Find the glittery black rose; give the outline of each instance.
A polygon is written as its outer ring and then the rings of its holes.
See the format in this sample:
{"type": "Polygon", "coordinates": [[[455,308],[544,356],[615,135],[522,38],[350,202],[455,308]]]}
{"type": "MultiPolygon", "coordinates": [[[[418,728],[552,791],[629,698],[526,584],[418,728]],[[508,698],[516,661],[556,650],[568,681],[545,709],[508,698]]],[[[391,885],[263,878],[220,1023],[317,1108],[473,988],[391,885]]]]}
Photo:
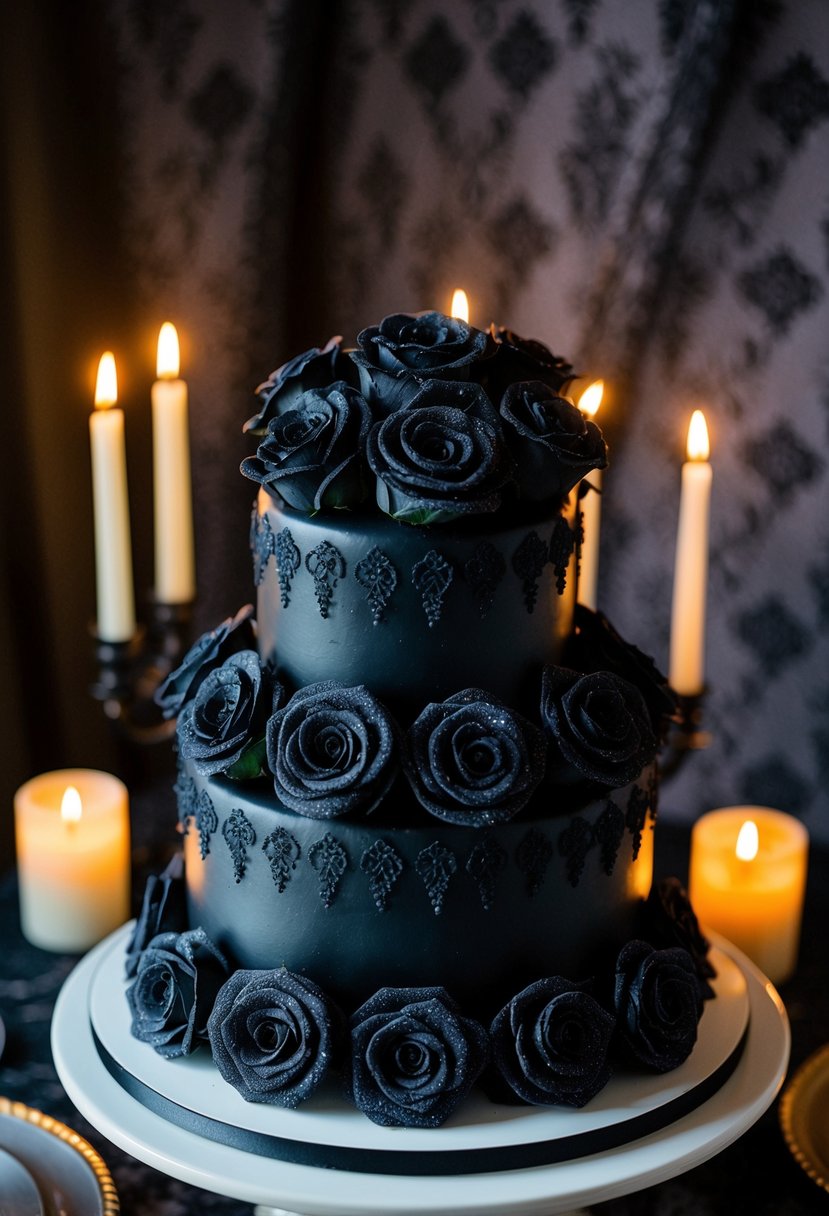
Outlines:
{"type": "Polygon", "coordinates": [[[550,739],[549,773],[557,783],[566,784],[586,780],[612,786],[622,786],[635,779],[656,754],[657,744],[643,698],[634,686],[620,677],[606,671],[583,676],[566,668],[546,667],[543,675],[541,717],[550,739]]]}
{"type": "Polygon", "coordinates": [[[219,992],[207,1026],[213,1058],[223,1078],[238,1090],[246,1101],[268,1103],[293,1109],[317,1089],[325,1076],[335,1051],[339,1017],[335,1007],[311,980],[283,969],[269,971],[243,970],[235,972],[219,992]]]}
{"type": "Polygon", "coordinates": [[[389,413],[407,405],[424,380],[436,378],[444,380],[468,380],[473,365],[492,356],[496,345],[490,336],[460,320],[433,311],[419,314],[396,314],[386,317],[379,325],[366,328],[357,336],[358,349],[351,356],[358,368],[362,390],[366,398],[379,413],[389,413]]]}
{"type": "Polygon", "coordinates": [[[141,909],[126,949],[125,970],[128,978],[134,977],[137,972],[140,958],[153,938],[163,933],[180,933],[187,928],[186,891],[184,876],[183,856],[178,852],[171,860],[161,875],[150,875],[146,882],[141,909]]]}
{"type": "Polygon", "coordinates": [[[647,705],[654,733],[658,736],[664,735],[670,719],[676,712],[676,696],[665,677],[658,669],[652,658],[622,638],[605,615],[579,604],[575,608],[573,631],[566,643],[562,658],[563,665],[584,673],[608,671],[623,677],[638,688],[647,705]]]}
{"type": "Polygon", "coordinates": [[[491,324],[489,332],[496,344],[495,355],[476,370],[493,401],[499,404],[507,387],[521,381],[539,381],[560,395],[576,375],[568,360],[556,355],[544,344],[535,340],[522,338],[509,329],[491,324]]]}
{"type": "Polygon", "coordinates": [[[616,964],[615,987],[615,1004],[619,1034],[627,1049],[638,1062],[657,1072],[665,1072],[677,1067],[690,1055],[697,1038],[697,1029],[703,1005],[693,960],[686,950],[679,948],[658,950],[641,941],[633,941],[623,947],[616,964]]]}
{"type": "Polygon", "coordinates": [[[347,1089],[356,1106],[374,1122],[382,1126],[439,1127],[467,1093],[487,1062],[488,1040],[483,1026],[461,1015],[455,1004],[442,987],[411,989],[383,988],[361,1007],[351,1019],[352,1043],[351,1070],[347,1078],[347,1089]]]}
{"type": "Polygon", "coordinates": [[[310,389],[299,396],[291,408],[281,413],[269,423],[267,435],[259,445],[256,456],[245,459],[240,468],[244,475],[278,493],[291,508],[307,512],[330,508],[346,508],[360,503],[366,495],[366,481],[363,463],[363,451],[371,420],[370,410],[362,395],[342,380],[321,389],[310,389]]]}
{"type": "Polygon", "coordinates": [[[273,708],[275,694],[278,700],[281,688],[274,693],[268,673],[261,668],[256,651],[246,650],[233,655],[220,667],[210,672],[199,688],[194,700],[186,706],[179,718],[177,729],[179,751],[183,759],[191,760],[202,776],[225,774],[235,777],[256,776],[261,769],[260,759],[257,755],[255,769],[249,770],[243,762],[262,738],[266,721],[273,708]],[[244,771],[234,770],[234,766],[240,763],[244,771]]]}
{"type": "Polygon", "coordinates": [[[491,1026],[493,1060],[499,1074],[519,1098],[530,1104],[560,1104],[582,1107],[601,1090],[610,1078],[609,1051],[616,1019],[591,995],[581,987],[561,977],[538,980],[516,996],[498,1013],[491,1026]]]}
{"type": "Polygon", "coordinates": [[[311,818],[327,819],[353,812],[370,813],[387,793],[397,773],[397,729],[386,709],[362,686],[348,688],[334,681],[314,683],[295,693],[284,708],[277,711],[268,722],[266,735],[267,755],[277,797],[288,808],[311,818]]]}
{"type": "Polygon", "coordinates": [[[135,980],[126,993],[132,1016],[131,1032],[135,1038],[150,1045],[162,1056],[172,1058],[188,1055],[199,1043],[207,1040],[207,1022],[218,992],[228,976],[229,969],[226,959],[199,927],[180,934],[164,933],[153,939],[142,954],[135,980]]]}
{"type": "Polygon", "coordinates": [[[453,823],[484,827],[511,819],[524,807],[544,775],[546,746],[542,731],[480,689],[466,689],[441,702],[427,705],[408,733],[405,755],[406,774],[419,801],[433,815],[453,823]]]}
{"type": "Polygon", "coordinates": [[[430,407],[456,409],[491,426],[498,434],[502,435],[502,422],[498,412],[480,385],[474,382],[434,379],[424,381],[405,408],[407,412],[430,407]]]}
{"type": "Polygon", "coordinates": [[[582,414],[580,410],[540,381],[526,381],[512,385],[505,393],[500,406],[506,442],[516,461],[519,490],[522,498],[532,501],[562,500],[590,469],[601,469],[607,466],[607,448],[599,428],[582,414]]]}
{"type": "Polygon", "coordinates": [[[309,389],[322,389],[336,381],[344,380],[353,386],[356,382],[355,368],[349,357],[342,349],[340,337],[332,337],[323,348],[313,348],[293,358],[274,371],[255,391],[260,401],[260,410],[244,425],[244,431],[251,431],[256,434],[264,434],[271,420],[294,407],[300,396],[309,389]]]}
{"type": "Polygon", "coordinates": [[[234,617],[225,620],[213,630],[204,633],[190,648],[177,668],[168,675],[155,693],[155,701],[161,708],[165,718],[176,716],[186,702],[192,699],[201,683],[210,671],[221,665],[230,655],[241,650],[250,649],[255,643],[253,617],[253,606],[249,604],[240,609],[234,617]]]}
{"type": "Polygon", "coordinates": [[[693,961],[704,999],[710,999],[715,995],[709,981],[716,977],[716,971],[709,959],[710,943],[703,934],[686,890],[677,878],[671,877],[654,882],[644,908],[646,927],[645,935],[651,944],[658,947],[680,947],[687,950],[693,961]]]}
{"type": "Polygon", "coordinates": [[[512,466],[498,432],[493,425],[460,409],[450,407],[424,406],[395,412],[371,430],[367,450],[368,461],[377,478],[377,502],[383,511],[395,518],[416,524],[447,522],[462,516],[496,511],[501,504],[503,487],[512,479],[512,466]]]}

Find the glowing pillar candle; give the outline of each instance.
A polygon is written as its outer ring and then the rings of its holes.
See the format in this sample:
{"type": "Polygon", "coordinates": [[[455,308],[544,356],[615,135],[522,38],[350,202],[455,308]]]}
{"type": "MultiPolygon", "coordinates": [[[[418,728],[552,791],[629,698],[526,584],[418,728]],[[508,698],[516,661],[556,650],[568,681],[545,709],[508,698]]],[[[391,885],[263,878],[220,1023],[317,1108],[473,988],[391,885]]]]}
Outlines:
{"type": "Polygon", "coordinates": [[[177,332],[171,323],[165,322],[158,336],[157,378],[152,388],[155,532],[155,595],[158,602],[170,604],[188,603],[195,598],[195,575],[188,419],[188,395],[186,382],[179,377],[180,356],[177,332]]]}
{"type": "Polygon", "coordinates": [[[801,822],[782,812],[763,807],[741,806],[712,811],[699,819],[692,830],[689,893],[696,913],[702,925],[721,934],[749,956],[774,983],[780,983],[793,974],[797,957],[808,857],[808,834],[801,822]]]}
{"type": "Polygon", "coordinates": [[[113,775],[91,770],[70,769],[43,774],[22,785],[15,797],[15,823],[22,931],[32,945],[59,952],[84,952],[128,919],[130,886],[130,843],[127,787],[113,775]]]}
{"type": "Polygon", "coordinates": [[[671,686],[682,695],[692,696],[700,693],[704,686],[704,660],[710,500],[713,470],[708,462],[709,442],[704,415],[697,409],[692,415],[687,440],[687,459],[682,468],[681,493],[674,576],[669,675],[671,686]]]}
{"type": "Polygon", "coordinates": [[[97,609],[97,634],[103,641],[124,643],[135,633],[135,614],[123,411],[115,406],[117,399],[117,381],[114,357],[110,351],[100,358],[95,391],[95,409],[89,420],[92,467],[96,565],[97,609]]]}
{"type": "MultiPolygon", "coordinates": [[[[592,488],[579,499],[579,505],[582,515],[583,539],[580,551],[578,585],[578,602],[593,610],[597,608],[597,592],[600,539],[602,472],[594,468],[585,476],[582,483],[592,488]]],[[[590,385],[579,398],[578,407],[588,418],[594,419],[602,400],[605,382],[598,380],[590,385]]]]}
{"type": "Polygon", "coordinates": [[[456,289],[453,294],[450,311],[450,315],[467,323],[469,322],[469,306],[467,294],[463,289],[456,289]]]}

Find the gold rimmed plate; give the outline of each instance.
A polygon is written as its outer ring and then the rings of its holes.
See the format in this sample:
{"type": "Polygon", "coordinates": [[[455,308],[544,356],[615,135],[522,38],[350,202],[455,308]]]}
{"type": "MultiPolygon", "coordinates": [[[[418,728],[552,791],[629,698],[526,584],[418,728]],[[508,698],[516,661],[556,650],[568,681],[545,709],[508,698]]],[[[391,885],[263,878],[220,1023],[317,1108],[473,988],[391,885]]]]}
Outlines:
{"type": "Polygon", "coordinates": [[[98,1153],[84,1138],[67,1126],[50,1116],[19,1102],[0,1097],[0,1150],[15,1160],[30,1175],[37,1187],[47,1216],[59,1213],[66,1216],[118,1216],[121,1207],[110,1172],[98,1153]]]}
{"type": "Polygon", "coordinates": [[[829,1191],[829,1043],[812,1055],[798,1068],[784,1090],[779,1109],[780,1124],[788,1147],[796,1160],[812,1180],[825,1190],[829,1191]]]}

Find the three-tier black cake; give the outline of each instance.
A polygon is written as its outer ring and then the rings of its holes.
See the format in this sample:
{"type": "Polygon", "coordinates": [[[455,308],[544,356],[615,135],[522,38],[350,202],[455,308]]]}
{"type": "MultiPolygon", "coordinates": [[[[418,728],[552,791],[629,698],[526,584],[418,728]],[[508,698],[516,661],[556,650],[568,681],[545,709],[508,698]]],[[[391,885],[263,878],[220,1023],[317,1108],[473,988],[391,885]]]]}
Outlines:
{"type": "Polygon", "coordinates": [[[437,1127],[476,1082],[512,1101],[583,1105],[603,1086],[615,1066],[672,1069],[691,1052],[711,968],[679,884],[651,887],[657,751],[674,707],[672,694],[651,660],[621,639],[605,617],[576,604],[583,477],[607,462],[602,434],[566,397],[575,372],[545,346],[494,326],[487,333],[437,313],[394,315],[360,333],[354,351],[335,339],[283,365],[258,389],[259,409],[246,426],[257,449],[241,468],[259,487],[249,533],[258,603],[202,637],[159,694],[165,713],[178,715],[178,806],[185,862],[151,883],[128,955],[133,1032],[167,1056],[181,1055],[208,1040],[221,1074],[249,1099],[294,1107],[339,1067],[351,1099],[378,1123],[437,1127]]]}

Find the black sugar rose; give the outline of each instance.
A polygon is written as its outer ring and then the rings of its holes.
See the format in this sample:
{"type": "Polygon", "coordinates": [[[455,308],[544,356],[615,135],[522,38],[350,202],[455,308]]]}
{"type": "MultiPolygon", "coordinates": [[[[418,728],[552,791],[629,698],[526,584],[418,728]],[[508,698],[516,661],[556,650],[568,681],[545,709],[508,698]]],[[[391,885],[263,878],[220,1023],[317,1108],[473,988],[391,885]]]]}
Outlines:
{"type": "Polygon", "coordinates": [[[493,1061],[501,1077],[522,1101],[532,1104],[560,1104],[582,1107],[601,1090],[610,1078],[609,1051],[616,1020],[583,988],[560,977],[538,980],[523,990],[500,1011],[491,1025],[493,1061]]]}
{"type": "Polygon", "coordinates": [[[613,672],[629,681],[638,688],[647,705],[654,733],[662,737],[677,706],[676,696],[652,658],[624,639],[602,613],[577,604],[575,609],[574,628],[566,644],[562,659],[564,665],[584,673],[603,671],[613,672]]]}
{"type": "Polygon", "coordinates": [[[420,803],[434,816],[453,823],[484,827],[511,819],[524,807],[544,775],[546,746],[542,731],[480,689],[466,689],[439,703],[428,704],[408,732],[405,760],[407,776],[420,803]]]}
{"type": "Polygon", "coordinates": [[[615,1004],[619,1034],[631,1055],[644,1066],[660,1073],[678,1067],[690,1054],[696,1041],[698,1023],[704,1008],[693,961],[686,950],[679,948],[658,950],[641,941],[627,943],[618,956],[615,979],[615,1004]]]}
{"type": "Polygon", "coordinates": [[[255,643],[252,605],[246,605],[233,617],[225,620],[213,630],[204,633],[190,648],[177,668],[168,675],[155,694],[155,701],[161,707],[165,719],[176,716],[186,702],[192,699],[204,678],[214,669],[219,666],[232,654],[238,651],[251,648],[255,643]]]}
{"type": "Polygon", "coordinates": [[[141,909],[126,949],[125,967],[127,978],[133,978],[137,972],[140,958],[152,939],[163,933],[180,933],[187,928],[186,895],[184,876],[183,856],[177,852],[161,875],[150,875],[146,883],[141,909]]]}
{"type": "Polygon", "coordinates": [[[259,445],[256,455],[243,461],[241,469],[244,475],[278,493],[291,508],[307,512],[354,506],[362,501],[366,493],[363,451],[371,420],[370,410],[362,395],[342,380],[321,389],[311,389],[300,395],[291,407],[269,422],[267,435],[259,445]]]}
{"type": "Polygon", "coordinates": [[[425,381],[418,389],[406,407],[406,412],[429,407],[451,408],[459,410],[471,417],[489,424],[499,435],[503,432],[500,415],[481,386],[475,382],[435,379],[425,381]]]}
{"type": "Polygon", "coordinates": [[[163,1057],[172,1058],[188,1055],[201,1042],[207,1040],[207,1022],[218,992],[228,976],[229,969],[226,959],[199,927],[181,934],[163,933],[152,940],[142,954],[135,980],[126,993],[132,1016],[131,1032],[135,1038],[150,1045],[163,1057]]]}
{"type": "Polygon", "coordinates": [[[433,406],[398,411],[373,428],[369,435],[367,451],[368,461],[377,478],[377,501],[381,509],[395,518],[416,524],[445,522],[467,515],[493,512],[500,506],[503,488],[512,477],[512,467],[495,426],[455,408],[433,406]]]}
{"type": "Polygon", "coordinates": [[[353,812],[370,813],[387,793],[397,773],[397,729],[385,708],[362,686],[349,688],[333,681],[315,683],[296,692],[286,705],[269,719],[266,735],[267,755],[277,797],[288,808],[311,818],[327,819],[353,812]]]}
{"type": "MultiPolygon", "coordinates": [[[[191,761],[203,776],[212,776],[220,773],[245,777],[257,775],[261,768],[257,762],[254,770],[232,771],[263,734],[266,721],[273,708],[274,694],[268,673],[261,668],[256,651],[246,650],[233,655],[220,667],[210,672],[200,686],[194,700],[187,705],[179,718],[177,729],[179,751],[182,758],[191,761]]],[[[277,687],[277,698],[282,691],[277,687]]]]}
{"type": "Polygon", "coordinates": [[[524,381],[513,385],[506,390],[500,405],[506,442],[515,459],[521,497],[531,501],[561,500],[591,469],[601,469],[607,466],[607,448],[599,428],[574,406],[541,381],[524,381]]]}
{"type": "Polygon", "coordinates": [[[322,389],[336,381],[343,380],[353,385],[356,380],[354,367],[349,357],[342,349],[340,337],[332,337],[323,348],[312,348],[288,361],[271,374],[266,381],[257,388],[256,393],[260,401],[260,410],[244,425],[244,431],[251,431],[256,434],[264,434],[271,420],[294,407],[300,396],[309,389],[322,389]]]}
{"type": "Polygon", "coordinates": [[[392,412],[407,405],[424,380],[435,378],[446,380],[469,380],[472,366],[494,354],[496,344],[489,335],[456,318],[449,317],[437,312],[426,312],[419,314],[396,314],[386,317],[379,325],[363,329],[357,339],[359,349],[351,354],[358,368],[362,390],[368,401],[381,412],[392,412]]]}
{"type": "Polygon", "coordinates": [[[488,1048],[487,1034],[479,1023],[461,1016],[458,1008],[442,987],[414,989],[383,988],[365,1003],[351,1018],[352,1044],[351,1070],[347,1078],[347,1090],[356,1107],[380,1126],[440,1127],[469,1090],[487,1062],[488,1048]]]}
{"type": "Polygon", "coordinates": [[[678,878],[666,878],[653,883],[644,910],[647,928],[645,935],[651,944],[658,947],[680,947],[687,950],[693,961],[704,1000],[712,998],[714,993],[709,981],[716,977],[716,971],[709,959],[710,945],[701,930],[686,890],[678,878]]]}
{"type": "Polygon", "coordinates": [[[293,1109],[318,1089],[334,1056],[340,1019],[336,1010],[324,994],[312,981],[283,969],[267,971],[240,970],[234,973],[219,992],[207,1027],[213,1058],[223,1078],[237,1090],[246,1101],[268,1103],[293,1109]]]}
{"type": "Polygon", "coordinates": [[[536,340],[522,338],[509,329],[492,324],[489,331],[496,344],[495,356],[477,369],[484,385],[495,403],[499,404],[508,386],[521,381],[540,381],[559,394],[565,390],[575,375],[573,368],[567,360],[554,354],[547,346],[536,340]]]}
{"type": "Polygon", "coordinates": [[[656,754],[657,744],[643,698],[634,686],[620,677],[606,671],[583,676],[564,668],[546,667],[543,675],[541,717],[550,739],[549,774],[557,783],[566,784],[587,780],[613,786],[622,786],[635,779],[656,754]]]}

